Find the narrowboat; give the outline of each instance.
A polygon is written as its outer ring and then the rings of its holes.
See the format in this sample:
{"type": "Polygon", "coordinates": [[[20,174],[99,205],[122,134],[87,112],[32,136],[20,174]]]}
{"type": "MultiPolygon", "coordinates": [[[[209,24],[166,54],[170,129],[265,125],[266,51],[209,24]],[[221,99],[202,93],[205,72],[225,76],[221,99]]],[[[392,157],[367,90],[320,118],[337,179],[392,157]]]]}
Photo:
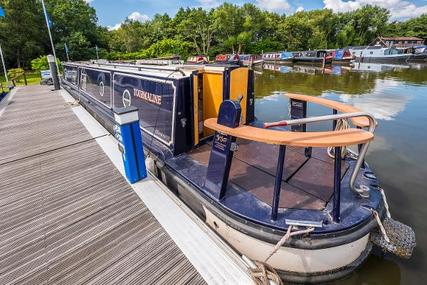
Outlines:
{"type": "Polygon", "coordinates": [[[187,64],[207,64],[209,61],[208,57],[204,55],[199,55],[195,56],[190,56],[187,60],[187,64]]]}
{"type": "Polygon", "coordinates": [[[408,48],[402,49],[393,47],[387,48],[380,46],[371,46],[361,49],[354,49],[353,52],[356,58],[355,59],[356,62],[379,63],[407,63],[413,61],[423,61],[427,57],[427,53],[422,53],[415,55],[412,48],[406,49],[408,48]]]}
{"type": "Polygon", "coordinates": [[[294,53],[290,52],[273,52],[271,53],[263,53],[262,56],[262,60],[267,63],[292,63],[294,58],[294,53]]]}
{"type": "Polygon", "coordinates": [[[241,64],[240,59],[240,55],[236,54],[220,54],[215,57],[215,63],[224,64],[232,64],[237,65],[241,64]]]}
{"type": "Polygon", "coordinates": [[[413,48],[413,52],[411,57],[410,57],[409,61],[414,62],[427,62],[427,46],[423,45],[424,46],[417,46],[413,48]]]}
{"type": "Polygon", "coordinates": [[[255,66],[262,65],[264,61],[263,62],[262,56],[250,54],[242,54],[238,56],[240,57],[239,58],[241,65],[246,66],[255,66]]]}
{"type": "Polygon", "coordinates": [[[333,58],[332,61],[334,64],[350,64],[355,58],[355,56],[347,49],[340,49],[333,51],[332,54],[331,54],[333,58]]]}
{"type": "MultiPolygon", "coordinates": [[[[376,120],[369,114],[350,106],[322,98],[293,94],[285,94],[289,98],[289,119],[277,122],[261,122],[255,118],[254,72],[246,67],[231,65],[200,65],[156,67],[150,66],[109,65],[85,63],[64,63],[63,86],[114,135],[114,109],[132,106],[139,108],[140,129],[143,138],[147,167],[220,236],[246,258],[273,267],[284,280],[295,282],[323,282],[341,277],[355,270],[368,256],[374,243],[405,257],[409,257],[415,244],[415,236],[409,227],[399,224],[390,218],[385,196],[377,178],[365,159],[365,155],[375,135],[376,120]],[[308,104],[318,104],[331,108],[331,116],[307,117],[308,104]],[[308,131],[307,125],[317,122],[329,122],[330,129],[316,132],[308,131]],[[351,145],[358,145],[358,152],[345,148],[351,145]],[[345,121],[352,125],[347,128],[345,121]]],[[[288,110],[283,110],[285,116],[288,110]]]]}
{"type": "Polygon", "coordinates": [[[309,51],[295,52],[294,55],[293,62],[298,63],[319,64],[328,64],[332,63],[332,59],[333,59],[332,55],[325,50],[312,50],[314,51],[309,51]]]}

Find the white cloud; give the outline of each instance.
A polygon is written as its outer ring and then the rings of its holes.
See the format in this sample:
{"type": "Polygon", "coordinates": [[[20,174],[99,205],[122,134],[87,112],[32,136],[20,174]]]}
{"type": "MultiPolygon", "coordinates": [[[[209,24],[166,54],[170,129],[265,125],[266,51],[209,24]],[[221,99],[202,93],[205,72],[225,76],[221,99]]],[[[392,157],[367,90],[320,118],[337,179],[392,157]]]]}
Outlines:
{"type": "Polygon", "coordinates": [[[389,9],[391,14],[391,20],[400,20],[419,16],[424,13],[427,13],[427,5],[417,6],[413,3],[408,1],[400,0],[353,0],[349,1],[337,0],[324,0],[324,7],[332,10],[336,12],[346,12],[355,10],[369,4],[372,5],[376,5],[380,7],[389,9]]]}
{"type": "Polygon", "coordinates": [[[305,10],[304,7],[300,6],[296,9],[296,12],[301,12],[305,10]]]}
{"type": "Polygon", "coordinates": [[[286,12],[290,12],[291,10],[291,6],[287,0],[256,0],[256,5],[262,9],[273,12],[277,12],[281,13],[286,12]]]}
{"type": "Polygon", "coordinates": [[[120,28],[122,24],[123,23],[119,23],[113,26],[107,26],[107,29],[110,31],[116,30],[120,28]]]}
{"type": "Polygon", "coordinates": [[[83,0],[88,4],[89,4],[95,0],[83,0]]]}
{"type": "MultiPolygon", "coordinates": [[[[135,11],[128,15],[127,19],[134,21],[145,22],[150,20],[150,18],[148,15],[142,14],[139,12],[135,11]]],[[[110,30],[110,31],[119,29],[123,23],[123,22],[119,23],[115,24],[117,25],[111,26],[107,26],[108,30],[110,30]]],[[[92,1],[94,0],[89,0],[92,1]]]]}
{"type": "Polygon", "coordinates": [[[215,0],[197,0],[198,4],[199,3],[198,7],[202,7],[202,8],[207,10],[210,9],[220,6],[222,4],[221,1],[215,0]]]}
{"type": "Polygon", "coordinates": [[[143,22],[150,20],[150,17],[148,15],[142,14],[140,12],[134,11],[136,12],[133,12],[127,17],[129,20],[143,22]]]}

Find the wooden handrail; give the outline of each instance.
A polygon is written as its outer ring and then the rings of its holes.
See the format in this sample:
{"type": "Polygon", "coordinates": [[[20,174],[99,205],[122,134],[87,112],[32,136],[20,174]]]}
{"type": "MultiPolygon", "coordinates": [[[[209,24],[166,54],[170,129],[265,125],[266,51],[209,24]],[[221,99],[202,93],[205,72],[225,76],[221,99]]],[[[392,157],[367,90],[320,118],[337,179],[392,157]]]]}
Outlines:
{"type": "MultiPolygon", "coordinates": [[[[304,101],[321,105],[329,108],[334,109],[340,112],[344,113],[361,112],[358,108],[335,101],[317,97],[298,94],[288,93],[287,92],[286,96],[293,99],[304,101]]],[[[352,123],[356,126],[364,128],[369,126],[369,119],[365,117],[357,117],[351,119],[352,123]]]]}
{"type": "Polygon", "coordinates": [[[363,144],[370,141],[374,138],[374,134],[364,130],[354,128],[337,131],[315,132],[296,132],[273,130],[254,127],[253,126],[243,125],[236,128],[230,128],[217,123],[217,118],[211,118],[204,121],[204,126],[208,128],[224,134],[230,135],[239,138],[255,141],[269,144],[302,147],[334,147],[354,145],[359,144],[363,144]]]}

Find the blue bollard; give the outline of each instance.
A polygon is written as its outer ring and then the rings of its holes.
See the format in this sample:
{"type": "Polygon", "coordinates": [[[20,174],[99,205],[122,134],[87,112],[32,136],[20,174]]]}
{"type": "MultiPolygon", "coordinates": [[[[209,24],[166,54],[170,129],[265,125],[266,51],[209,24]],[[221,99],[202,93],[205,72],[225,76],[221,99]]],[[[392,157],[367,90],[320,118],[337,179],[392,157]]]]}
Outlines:
{"type": "Polygon", "coordinates": [[[130,106],[130,107],[114,109],[114,114],[116,125],[114,129],[116,138],[119,142],[119,150],[121,151],[126,177],[130,183],[135,183],[147,177],[147,173],[146,169],[141,132],[139,124],[138,111],[137,107],[130,106]]]}

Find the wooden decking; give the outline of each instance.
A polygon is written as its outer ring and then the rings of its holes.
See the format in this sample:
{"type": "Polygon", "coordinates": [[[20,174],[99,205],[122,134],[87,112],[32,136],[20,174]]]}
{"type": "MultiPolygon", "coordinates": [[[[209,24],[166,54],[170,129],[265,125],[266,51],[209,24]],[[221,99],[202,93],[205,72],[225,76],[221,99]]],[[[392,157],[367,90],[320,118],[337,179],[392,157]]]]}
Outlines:
{"type": "Polygon", "coordinates": [[[0,284],[200,284],[205,284],[204,280],[124,179],[92,137],[75,116],[68,104],[59,96],[45,87],[36,86],[18,90],[0,119],[0,284]]]}

